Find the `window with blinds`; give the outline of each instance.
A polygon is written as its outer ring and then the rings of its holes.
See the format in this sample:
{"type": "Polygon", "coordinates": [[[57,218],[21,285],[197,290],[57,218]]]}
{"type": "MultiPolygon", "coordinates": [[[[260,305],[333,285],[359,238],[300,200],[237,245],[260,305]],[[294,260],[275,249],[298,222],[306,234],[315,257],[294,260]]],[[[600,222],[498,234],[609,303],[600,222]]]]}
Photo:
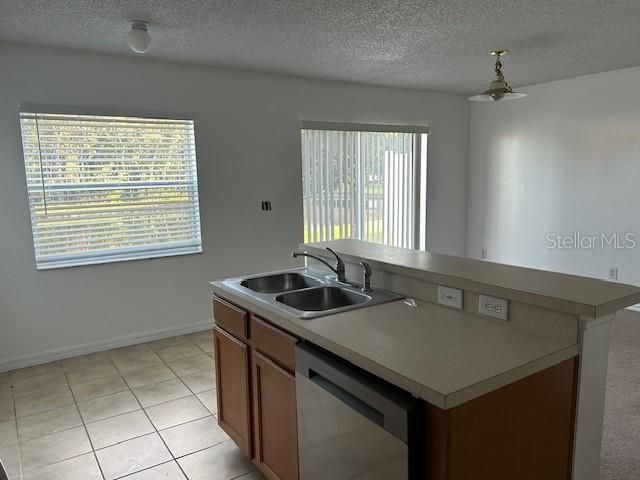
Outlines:
{"type": "Polygon", "coordinates": [[[22,111],[20,117],[25,167],[36,263],[37,269],[44,269],[196,253],[202,251],[198,195],[194,125],[193,121],[152,118],[45,113],[22,111]]]}
{"type": "Polygon", "coordinates": [[[305,242],[350,238],[406,248],[426,248],[426,154],[427,128],[368,125],[348,125],[318,122],[303,122],[301,130],[302,151],[304,233],[305,242]]]}

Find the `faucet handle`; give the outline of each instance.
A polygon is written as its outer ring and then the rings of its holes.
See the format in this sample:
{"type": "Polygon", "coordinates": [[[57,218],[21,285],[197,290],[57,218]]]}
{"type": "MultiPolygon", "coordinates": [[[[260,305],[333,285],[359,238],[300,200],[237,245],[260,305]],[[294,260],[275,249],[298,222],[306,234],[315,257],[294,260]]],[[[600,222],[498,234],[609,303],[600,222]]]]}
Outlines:
{"type": "Polygon", "coordinates": [[[363,285],[362,289],[363,293],[366,293],[371,292],[371,286],[370,282],[372,271],[371,266],[366,262],[360,262],[361,267],[362,265],[363,271],[363,285]]]}

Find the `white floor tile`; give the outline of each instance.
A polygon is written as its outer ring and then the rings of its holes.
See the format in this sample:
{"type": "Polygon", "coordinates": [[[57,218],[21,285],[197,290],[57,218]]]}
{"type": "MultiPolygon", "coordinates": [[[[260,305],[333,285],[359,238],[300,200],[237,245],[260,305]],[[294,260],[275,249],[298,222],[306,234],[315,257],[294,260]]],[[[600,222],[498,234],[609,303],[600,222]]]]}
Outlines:
{"type": "Polygon", "coordinates": [[[145,409],[151,420],[158,430],[162,430],[173,426],[202,418],[210,415],[210,413],[194,395],[174,400],[157,405],[149,407],[145,409]]]}
{"type": "Polygon", "coordinates": [[[235,444],[231,441],[227,441],[202,451],[178,459],[178,462],[190,480],[230,480],[253,471],[254,467],[250,460],[245,457],[235,444]]]}
{"type": "Polygon", "coordinates": [[[106,480],[113,480],[120,477],[141,471],[150,467],[173,460],[171,455],[158,435],[154,433],[118,444],[95,452],[104,473],[106,480]]]}
{"type": "Polygon", "coordinates": [[[140,405],[130,391],[126,391],[100,397],[86,401],[78,403],[78,407],[85,423],[89,423],[106,418],[119,415],[140,409],[140,405]]]}
{"type": "Polygon", "coordinates": [[[142,410],[136,411],[98,421],[93,423],[87,424],[86,427],[94,449],[100,449],[134,438],[153,433],[155,429],[142,410]]]}
{"type": "Polygon", "coordinates": [[[19,441],[25,441],[68,429],[82,425],[82,420],[76,406],[72,405],[64,407],[34,415],[17,418],[19,441]]]}
{"type": "Polygon", "coordinates": [[[18,442],[18,438],[16,426],[16,422],[12,420],[8,421],[0,422],[0,448],[2,448],[17,444],[18,442]]]}
{"type": "Polygon", "coordinates": [[[186,480],[186,478],[178,465],[175,461],[173,461],[127,476],[122,480],[186,480]]]}
{"type": "Polygon", "coordinates": [[[175,379],[159,383],[135,388],[133,391],[143,407],[147,407],[183,397],[191,395],[191,391],[178,379],[175,379]]]}
{"type": "Polygon", "coordinates": [[[59,432],[32,440],[22,443],[20,446],[22,461],[25,471],[36,469],[70,458],[91,452],[91,446],[85,431],[84,427],[77,427],[72,429],[59,432]]]}
{"type": "Polygon", "coordinates": [[[21,480],[102,480],[102,476],[95,457],[93,453],[88,453],[83,455],[65,460],[24,474],[21,480]]]}
{"type": "Polygon", "coordinates": [[[217,421],[212,415],[198,420],[180,425],[161,431],[160,434],[171,452],[176,458],[213,446],[230,439],[225,432],[218,426],[217,421]]]}

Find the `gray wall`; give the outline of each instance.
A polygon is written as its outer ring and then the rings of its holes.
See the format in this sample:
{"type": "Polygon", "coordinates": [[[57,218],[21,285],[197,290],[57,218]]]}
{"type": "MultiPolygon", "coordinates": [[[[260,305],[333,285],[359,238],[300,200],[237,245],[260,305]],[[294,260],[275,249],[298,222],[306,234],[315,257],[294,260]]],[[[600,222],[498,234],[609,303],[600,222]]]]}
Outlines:
{"type": "Polygon", "coordinates": [[[208,281],[226,276],[277,269],[292,264],[289,255],[301,239],[302,219],[299,119],[335,121],[430,124],[428,183],[428,247],[436,252],[464,255],[465,245],[469,106],[463,96],[319,81],[147,61],[140,58],[114,57],[0,44],[0,204],[0,366],[44,352],[165,329],[185,327],[210,318],[208,281]],[[122,109],[130,111],[188,112],[195,117],[204,254],[39,272],[35,270],[18,123],[18,106],[20,102],[122,109]],[[274,211],[268,213],[259,211],[260,200],[271,199],[274,211]]]}
{"type": "Polygon", "coordinates": [[[473,104],[471,108],[468,213],[468,256],[479,257],[483,247],[488,248],[488,260],[603,278],[607,278],[610,267],[619,267],[619,281],[640,285],[640,217],[637,209],[640,204],[640,97],[637,93],[640,82],[640,68],[632,68],[532,86],[522,90],[529,94],[526,99],[493,104],[473,104]],[[577,232],[587,235],[636,233],[636,249],[551,249],[546,237],[549,232],[569,234],[577,232]]]}

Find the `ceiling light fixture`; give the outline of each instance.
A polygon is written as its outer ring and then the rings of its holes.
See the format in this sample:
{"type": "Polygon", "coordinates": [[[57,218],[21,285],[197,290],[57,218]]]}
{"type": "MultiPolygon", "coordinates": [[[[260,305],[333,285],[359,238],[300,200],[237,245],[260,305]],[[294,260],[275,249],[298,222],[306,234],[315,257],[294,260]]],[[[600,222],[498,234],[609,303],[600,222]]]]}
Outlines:
{"type": "Polygon", "coordinates": [[[151,37],[149,33],[149,22],[138,20],[130,21],[131,31],[130,29],[128,36],[128,44],[133,52],[141,54],[148,52],[151,42],[151,37]]]}
{"type": "Polygon", "coordinates": [[[509,50],[498,50],[491,52],[491,55],[496,56],[495,69],[496,76],[486,91],[481,94],[469,97],[469,101],[494,101],[516,99],[526,97],[526,93],[513,92],[512,88],[506,81],[502,69],[501,57],[503,57],[509,50]]]}

